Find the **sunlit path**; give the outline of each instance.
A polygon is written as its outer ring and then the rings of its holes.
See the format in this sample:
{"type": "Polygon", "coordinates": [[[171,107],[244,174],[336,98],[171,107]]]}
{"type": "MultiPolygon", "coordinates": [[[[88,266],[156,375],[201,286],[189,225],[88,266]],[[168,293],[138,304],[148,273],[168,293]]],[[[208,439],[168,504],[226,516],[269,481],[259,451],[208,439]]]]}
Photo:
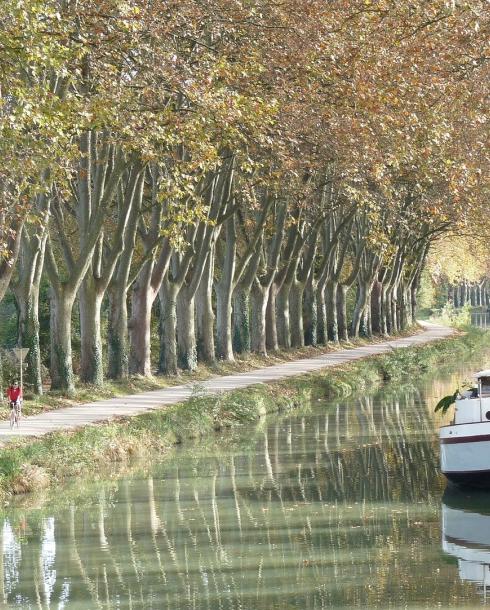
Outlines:
{"type": "MultiPolygon", "coordinates": [[[[0,427],[0,439],[5,440],[11,437],[24,436],[39,436],[61,430],[72,429],[110,419],[115,417],[136,415],[169,405],[184,401],[192,395],[194,383],[183,385],[65,408],[44,413],[39,415],[23,418],[20,428],[11,430],[8,422],[1,422],[0,427]]],[[[232,375],[211,378],[200,385],[210,392],[218,392],[229,391],[250,386],[259,383],[271,382],[343,364],[367,357],[387,353],[393,349],[414,346],[444,338],[454,332],[449,328],[424,322],[425,331],[415,335],[351,349],[344,349],[309,359],[303,359],[232,375]]]]}

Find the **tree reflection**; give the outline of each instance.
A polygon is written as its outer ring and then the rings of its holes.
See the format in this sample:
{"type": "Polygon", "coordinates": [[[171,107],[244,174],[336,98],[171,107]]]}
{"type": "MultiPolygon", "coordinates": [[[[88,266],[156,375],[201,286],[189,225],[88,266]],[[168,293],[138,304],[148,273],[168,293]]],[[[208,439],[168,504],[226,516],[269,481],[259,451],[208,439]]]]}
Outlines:
{"type": "Polygon", "coordinates": [[[450,605],[464,593],[453,573],[454,566],[442,564],[442,578],[433,579],[434,557],[431,548],[439,544],[438,505],[442,483],[438,474],[436,445],[430,411],[424,407],[424,394],[416,388],[407,387],[339,402],[300,416],[276,419],[256,432],[252,452],[245,443],[230,451],[178,456],[151,469],[151,476],[127,478],[114,482],[95,484],[89,500],[36,519],[35,512],[29,514],[25,533],[12,527],[16,514],[7,517],[2,532],[1,595],[8,607],[37,608],[183,608],[200,610],[359,607],[402,607],[409,601],[423,605],[450,605]]]}

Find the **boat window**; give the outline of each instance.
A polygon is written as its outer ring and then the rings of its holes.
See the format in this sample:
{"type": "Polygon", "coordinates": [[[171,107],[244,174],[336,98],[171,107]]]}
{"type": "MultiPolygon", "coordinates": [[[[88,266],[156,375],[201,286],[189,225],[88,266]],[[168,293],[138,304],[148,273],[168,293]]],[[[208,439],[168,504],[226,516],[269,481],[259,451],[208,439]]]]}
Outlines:
{"type": "Polygon", "coordinates": [[[490,377],[481,377],[480,379],[482,396],[483,395],[490,395],[490,377]]]}

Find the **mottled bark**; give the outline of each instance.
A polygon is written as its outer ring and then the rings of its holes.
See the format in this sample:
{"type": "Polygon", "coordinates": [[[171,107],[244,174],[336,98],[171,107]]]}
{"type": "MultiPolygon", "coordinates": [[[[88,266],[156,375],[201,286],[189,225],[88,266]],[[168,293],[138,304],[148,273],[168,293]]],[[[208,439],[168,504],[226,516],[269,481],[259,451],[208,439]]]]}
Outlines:
{"type": "Polygon", "coordinates": [[[26,369],[24,375],[24,385],[36,395],[43,394],[41,367],[41,362],[39,332],[39,285],[30,290],[24,298],[18,300],[19,310],[19,342],[21,346],[29,350],[25,360],[26,364],[26,369]]]}
{"type": "Polygon", "coordinates": [[[353,318],[351,328],[351,332],[352,336],[357,338],[360,332],[362,321],[364,317],[366,307],[367,307],[369,291],[369,285],[360,279],[358,287],[358,292],[355,306],[353,314],[353,318]]]}
{"type": "Polygon", "coordinates": [[[346,303],[349,286],[344,284],[339,284],[337,290],[337,303],[338,325],[338,334],[339,340],[344,341],[349,341],[348,329],[347,308],[346,303]]]}
{"type": "Polygon", "coordinates": [[[186,288],[182,288],[177,297],[177,307],[178,311],[177,322],[177,346],[178,362],[181,369],[189,371],[193,371],[197,366],[197,349],[195,329],[195,307],[193,293],[186,288]]]}
{"type": "Polygon", "coordinates": [[[126,286],[116,286],[110,291],[109,298],[108,339],[108,377],[112,379],[126,379],[129,375],[129,347],[128,324],[127,297],[126,286]]]}
{"type": "Polygon", "coordinates": [[[269,291],[266,313],[266,346],[268,351],[277,351],[279,348],[276,314],[276,298],[277,294],[275,286],[273,282],[269,291]]]}
{"type": "Polygon", "coordinates": [[[305,288],[304,294],[303,311],[304,335],[305,345],[317,346],[318,342],[318,322],[317,299],[316,285],[313,279],[313,274],[312,274],[305,288]]]}
{"type": "Polygon", "coordinates": [[[17,219],[12,223],[5,212],[0,212],[0,236],[5,245],[4,251],[8,254],[0,258],[0,303],[3,298],[9,286],[16,262],[20,249],[23,227],[23,219],[17,219]],[[7,229],[6,235],[2,235],[2,229],[7,229]]]}
{"type": "Polygon", "coordinates": [[[290,307],[289,300],[291,288],[291,284],[283,284],[277,295],[276,302],[276,325],[278,342],[280,346],[285,349],[289,349],[291,346],[290,312],[290,307]]]}
{"type": "Polygon", "coordinates": [[[328,326],[327,309],[325,297],[325,287],[317,286],[315,292],[317,320],[317,341],[319,345],[328,345],[328,326]]]}
{"type": "Polygon", "coordinates": [[[269,289],[261,286],[256,281],[252,288],[250,297],[251,313],[251,350],[262,355],[267,355],[266,340],[266,312],[269,289]]]}
{"type": "Polygon", "coordinates": [[[129,330],[130,344],[129,369],[130,373],[145,376],[151,376],[152,372],[151,365],[151,314],[152,306],[155,296],[151,284],[152,264],[146,263],[133,287],[131,295],[131,318],[129,324],[129,330]]]}
{"type": "Polygon", "coordinates": [[[338,323],[337,306],[337,296],[338,282],[330,279],[327,282],[325,296],[328,320],[327,326],[328,330],[328,339],[336,343],[339,343],[338,323]]]}
{"type": "Polygon", "coordinates": [[[50,323],[51,345],[51,364],[50,368],[51,380],[51,389],[64,391],[69,394],[73,392],[75,388],[74,381],[74,374],[72,364],[71,319],[75,295],[64,286],[57,290],[50,289],[50,323]]]}
{"type": "Polygon", "coordinates": [[[371,303],[370,296],[369,295],[368,300],[363,314],[362,319],[360,330],[360,334],[365,337],[372,337],[373,332],[372,327],[371,303]]]}
{"type": "Polygon", "coordinates": [[[291,340],[291,345],[296,348],[300,347],[304,347],[303,309],[303,302],[304,284],[301,282],[295,281],[292,286],[289,298],[290,316],[291,340]]]}
{"type": "MultiPolygon", "coordinates": [[[[236,223],[235,214],[226,221],[224,234],[225,238],[224,253],[218,269],[220,276],[215,285],[217,326],[216,331],[216,343],[217,355],[220,360],[230,361],[234,361],[233,344],[233,292],[237,282],[240,278],[235,276],[243,273],[243,265],[237,270],[236,259],[236,223]]],[[[246,255],[247,260],[242,261],[244,266],[250,258],[246,255]]]]}
{"type": "Polygon", "coordinates": [[[101,309],[103,296],[103,292],[97,289],[92,277],[89,274],[84,280],[79,292],[79,298],[81,345],[80,381],[100,386],[102,385],[104,380],[101,323],[101,309]]]}
{"type": "Polygon", "coordinates": [[[248,353],[251,349],[250,316],[250,289],[238,286],[233,293],[233,348],[236,353],[248,353]]]}
{"type": "Polygon", "coordinates": [[[177,293],[176,286],[170,282],[165,278],[162,283],[159,293],[160,307],[160,317],[159,321],[160,343],[159,372],[163,374],[174,375],[178,374],[177,345],[176,332],[177,334],[177,293]]]}
{"type": "Polygon", "coordinates": [[[46,227],[40,226],[34,235],[30,235],[26,227],[24,231],[21,250],[17,262],[17,279],[11,286],[17,303],[19,315],[19,344],[29,350],[26,357],[26,370],[24,376],[24,385],[36,395],[41,395],[43,391],[42,382],[40,345],[39,334],[39,296],[41,280],[44,263],[44,255],[47,235],[46,227]]]}
{"type": "Polygon", "coordinates": [[[377,280],[375,280],[372,287],[371,296],[371,320],[372,330],[374,333],[381,334],[383,333],[382,312],[382,284],[377,280]]]}
{"type": "MultiPolygon", "coordinates": [[[[214,315],[212,294],[213,288],[214,254],[213,250],[208,256],[202,278],[197,291],[195,300],[196,308],[197,350],[198,359],[208,363],[212,363],[216,361],[214,330],[215,315],[214,315]]],[[[227,339],[220,334],[226,331],[226,325],[223,318],[226,318],[226,299],[220,299],[217,292],[218,345],[221,346],[221,341],[227,339]]],[[[231,344],[231,293],[229,296],[229,310],[228,308],[229,322],[228,326],[229,334],[229,347],[231,351],[231,358],[229,354],[222,359],[234,359],[231,344]]],[[[221,358],[221,352],[217,355],[221,358]]]]}

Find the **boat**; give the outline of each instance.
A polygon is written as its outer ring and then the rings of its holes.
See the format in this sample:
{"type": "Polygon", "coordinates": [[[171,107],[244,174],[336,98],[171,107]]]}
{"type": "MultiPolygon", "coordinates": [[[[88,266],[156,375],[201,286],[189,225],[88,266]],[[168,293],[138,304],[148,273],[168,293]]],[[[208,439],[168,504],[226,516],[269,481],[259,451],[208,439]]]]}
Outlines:
{"type": "Polygon", "coordinates": [[[454,417],[451,423],[440,428],[440,447],[441,469],[450,482],[458,485],[482,487],[490,487],[490,368],[474,374],[478,384],[473,389],[455,395],[455,404],[454,417]]]}
{"type": "Polygon", "coordinates": [[[490,514],[489,505],[490,497],[488,493],[469,497],[456,494],[447,489],[443,497],[442,510],[442,544],[444,552],[456,558],[458,562],[459,577],[463,581],[474,583],[485,601],[490,600],[490,514]]]}

